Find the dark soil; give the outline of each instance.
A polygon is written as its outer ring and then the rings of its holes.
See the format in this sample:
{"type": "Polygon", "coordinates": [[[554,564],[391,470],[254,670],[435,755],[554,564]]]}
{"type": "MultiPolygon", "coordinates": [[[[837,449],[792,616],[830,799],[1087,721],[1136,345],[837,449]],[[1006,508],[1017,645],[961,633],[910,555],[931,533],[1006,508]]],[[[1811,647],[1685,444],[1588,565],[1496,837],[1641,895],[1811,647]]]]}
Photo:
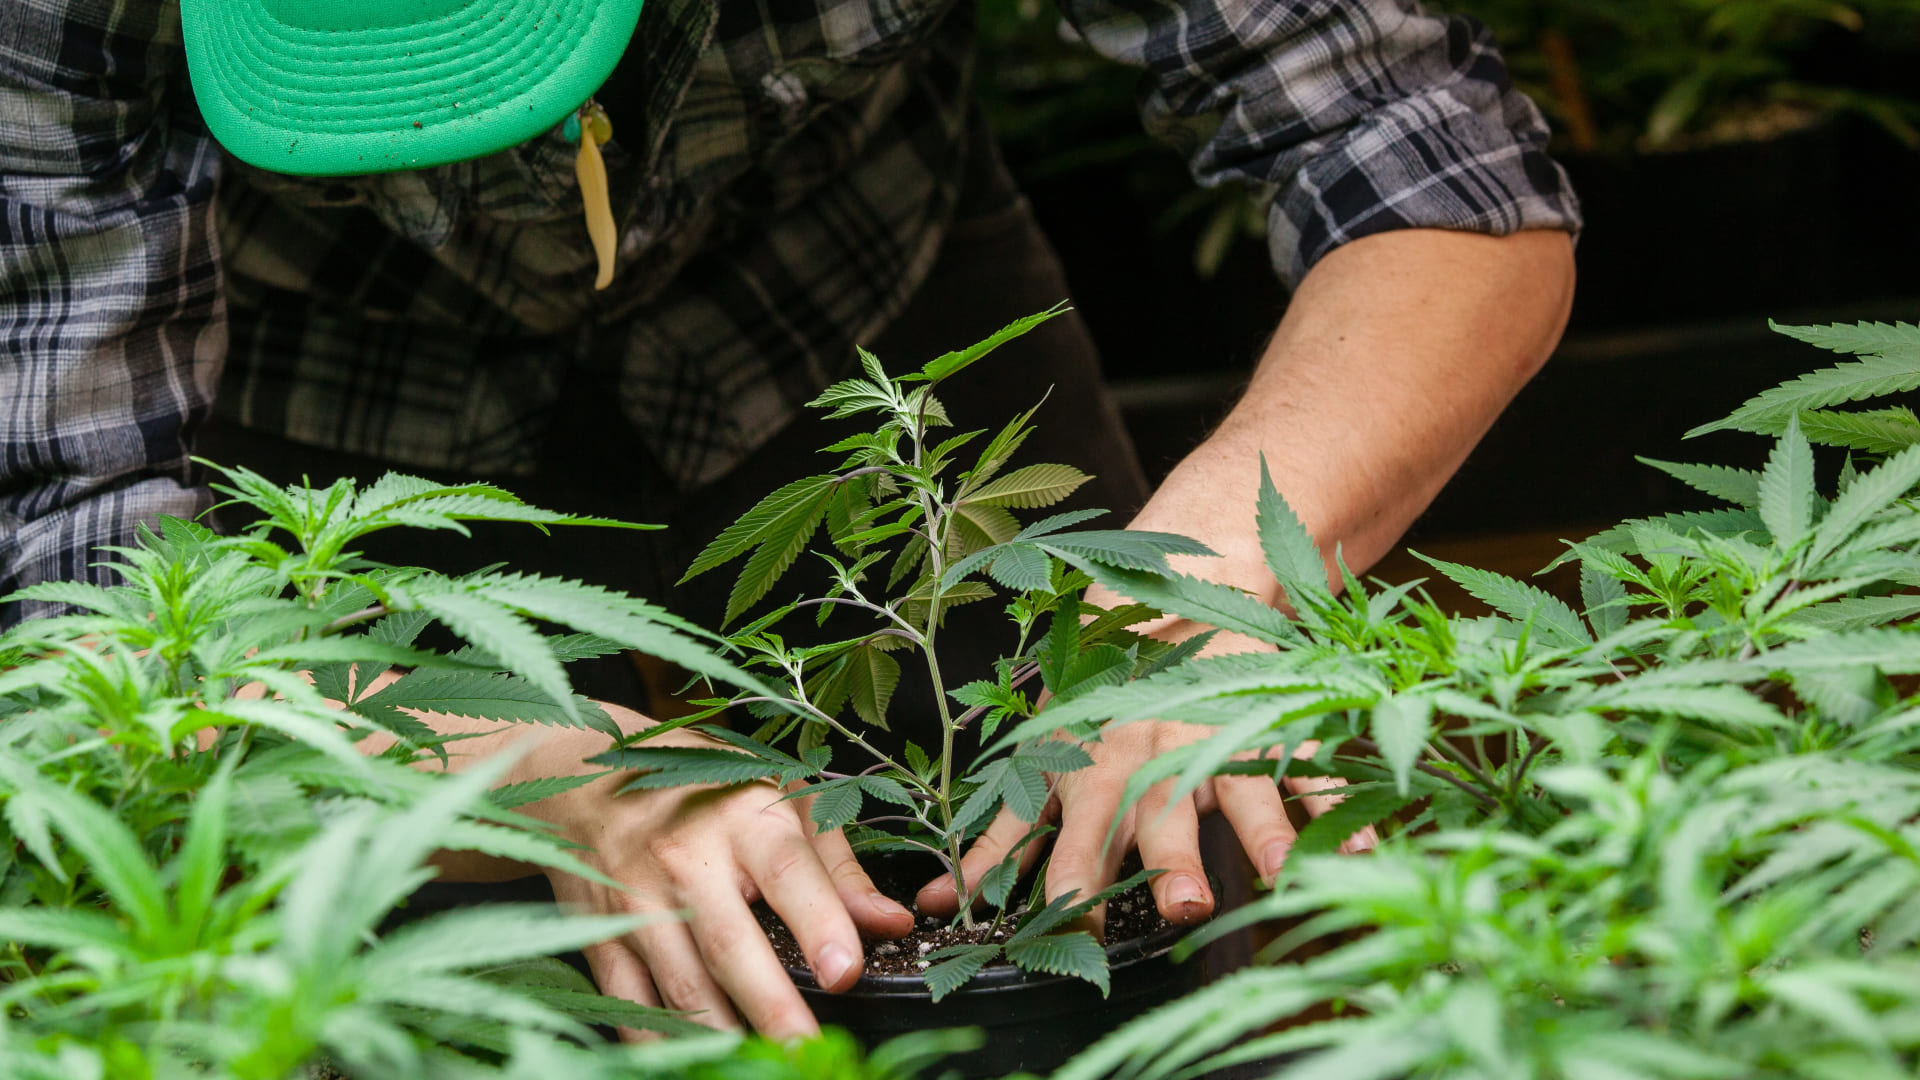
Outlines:
{"type": "MultiPolygon", "coordinates": [[[[992,930],[991,914],[984,917],[970,930],[933,916],[920,916],[912,932],[900,939],[866,939],[866,975],[918,975],[930,966],[924,955],[952,946],[1006,940],[1026,906],[1016,900],[1014,911],[1002,920],[998,930],[992,930]]],[[[1109,944],[1147,937],[1170,925],[1159,913],[1147,883],[1143,883],[1108,903],[1104,937],[1109,944]]],[[[904,856],[890,856],[873,860],[867,869],[881,892],[911,909],[919,887],[940,872],[933,860],[904,856]]],[[[762,902],[753,909],[781,961],[791,970],[808,970],[809,965],[797,942],[775,913],[762,902]]],[[[1122,879],[1141,870],[1139,857],[1130,854],[1118,873],[1122,879]]],[[[1024,896],[1029,886],[1025,880],[1015,890],[1016,898],[1024,896]]],[[[1003,960],[989,966],[1003,966],[1003,960]]]]}

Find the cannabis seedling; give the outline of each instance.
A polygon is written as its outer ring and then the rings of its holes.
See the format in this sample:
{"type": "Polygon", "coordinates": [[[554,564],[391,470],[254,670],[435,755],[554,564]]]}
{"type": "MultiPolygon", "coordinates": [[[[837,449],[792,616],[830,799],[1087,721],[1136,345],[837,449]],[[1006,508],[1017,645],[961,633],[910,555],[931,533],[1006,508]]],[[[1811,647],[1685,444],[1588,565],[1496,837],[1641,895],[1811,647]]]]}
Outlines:
{"type": "Polygon", "coordinates": [[[950,422],[935,392],[943,382],[1065,309],[1021,319],[970,348],[941,356],[898,378],[862,349],[863,375],[831,386],[811,404],[835,419],[871,415],[878,425],[824,448],[841,459],[834,470],[799,479],[771,493],[720,534],[687,569],[688,579],[745,556],[725,613],[730,623],[764,600],[824,525],[832,549],[815,551],[831,575],[822,595],[793,600],[755,618],[728,637],[750,671],[766,672],[779,692],[701,699],[698,712],[639,734],[596,762],[640,771],[629,788],[773,780],[810,803],[810,818],[822,831],[845,827],[859,851],[911,850],[928,853],[953,875],[961,902],[957,920],[977,941],[932,953],[925,980],[938,999],[1001,956],[1025,970],[1074,975],[1107,987],[1105,952],[1089,933],[1059,929],[1144,878],[1144,874],[1091,897],[1064,896],[1016,915],[1008,910],[1019,875],[1018,852],[1047,830],[1036,824],[1005,861],[970,882],[961,873],[962,850],[1003,805],[1027,822],[1038,823],[1049,797],[1048,776],[1089,766],[1090,756],[1074,742],[1044,739],[967,755],[963,738],[984,746],[1003,722],[1036,714],[1035,676],[1056,701],[1168,668],[1199,650],[1204,639],[1172,647],[1128,630],[1160,613],[1137,603],[1104,610],[1083,601],[1088,567],[1105,566],[1151,576],[1169,574],[1168,554],[1213,554],[1182,536],[1136,531],[1068,531],[1102,512],[1081,509],[1022,524],[1013,513],[1058,504],[1090,478],[1066,464],[1007,466],[1031,430],[1032,409],[1009,420],[963,468],[958,454],[987,430],[936,437],[950,422]],[[950,688],[940,653],[941,626],[953,607],[1004,598],[1012,640],[989,676],[950,688]],[[918,656],[934,691],[941,744],[892,755],[867,737],[882,728],[901,675],[900,655],[918,656]],[[745,706],[765,721],[752,736],[711,725],[703,729],[726,745],[704,749],[646,746],[653,735],[745,706]],[[852,636],[818,644],[795,644],[778,627],[804,611],[822,627],[837,610],[866,620],[852,636]],[[850,748],[864,759],[862,767],[834,771],[835,747],[850,748]],[[993,935],[1015,917],[1017,923],[1001,945],[993,935]]]}

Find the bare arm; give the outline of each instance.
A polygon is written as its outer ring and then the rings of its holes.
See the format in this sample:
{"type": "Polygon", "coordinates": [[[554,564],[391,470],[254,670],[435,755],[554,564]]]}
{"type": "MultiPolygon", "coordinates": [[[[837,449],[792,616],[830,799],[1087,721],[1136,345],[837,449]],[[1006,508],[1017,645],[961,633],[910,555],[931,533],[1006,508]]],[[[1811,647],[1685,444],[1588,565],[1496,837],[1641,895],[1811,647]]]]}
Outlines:
{"type": "MultiPolygon", "coordinates": [[[[1280,603],[1284,599],[1260,552],[1253,511],[1264,453],[1277,486],[1327,553],[1339,548],[1356,571],[1383,556],[1438,492],[1493,421],[1554,350],[1569,312],[1574,278],[1571,240],[1565,232],[1526,232],[1503,238],[1435,230],[1406,230],[1358,240],[1330,254],[1304,280],[1244,396],[1218,430],[1176,468],[1132,525],[1198,537],[1225,557],[1189,559],[1184,569],[1280,603]]],[[[1125,813],[1113,846],[1105,842],[1128,778],[1147,761],[1208,732],[1178,723],[1136,723],[1110,730],[1090,748],[1096,766],[1060,777],[1056,791],[1061,822],[1046,883],[1050,899],[1075,889],[1086,896],[1111,880],[1125,851],[1137,845],[1145,866],[1167,870],[1152,884],[1160,911],[1171,921],[1191,923],[1214,909],[1198,849],[1198,816],[1218,809],[1228,818],[1254,866],[1270,881],[1296,839],[1280,791],[1263,777],[1217,778],[1173,806],[1161,784],[1125,813]]],[[[1003,814],[969,853],[964,869],[972,876],[994,864],[1028,827],[1003,814]]],[[[949,911],[954,905],[951,881],[943,877],[920,893],[922,907],[949,911]]],[[[1153,632],[1176,640],[1205,628],[1171,620],[1153,632]]],[[[1326,781],[1289,777],[1287,784],[1297,795],[1326,787],[1326,781]]],[[[1257,647],[1224,635],[1209,648],[1220,653],[1257,647]]],[[[1323,812],[1334,800],[1314,795],[1304,800],[1310,813],[1323,812]]]]}
{"type": "Polygon", "coordinates": [[[1360,239],[1333,252],[1308,275],[1263,356],[1245,395],[1215,433],[1176,468],[1132,525],[1202,538],[1225,558],[1191,560],[1186,569],[1280,602],[1279,587],[1263,563],[1250,511],[1258,489],[1260,455],[1265,454],[1276,485],[1329,556],[1338,545],[1357,572],[1384,556],[1440,490],[1520,388],[1540,369],[1559,340],[1570,309],[1574,278],[1571,239],[1563,232],[1534,231],[1501,238],[1435,230],[1406,230],[1360,239]]]}

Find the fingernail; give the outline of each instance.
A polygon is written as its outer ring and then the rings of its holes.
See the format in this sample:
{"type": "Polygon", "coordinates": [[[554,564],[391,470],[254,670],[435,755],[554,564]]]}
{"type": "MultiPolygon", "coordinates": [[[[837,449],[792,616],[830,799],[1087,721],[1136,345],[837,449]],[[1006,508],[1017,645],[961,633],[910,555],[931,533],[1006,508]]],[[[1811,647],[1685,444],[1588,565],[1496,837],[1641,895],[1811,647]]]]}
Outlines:
{"type": "Polygon", "coordinates": [[[820,955],[816,975],[823,987],[832,987],[839,986],[849,974],[859,967],[859,958],[844,946],[837,943],[831,943],[824,947],[820,955]]]}
{"type": "Polygon", "coordinates": [[[1166,890],[1167,905],[1171,907],[1199,906],[1205,902],[1205,893],[1202,884],[1196,879],[1187,875],[1178,875],[1170,880],[1166,890]]]}
{"type": "Polygon", "coordinates": [[[878,891],[874,891],[869,894],[870,901],[876,909],[885,912],[892,912],[909,913],[904,906],[878,891]]]}
{"type": "Polygon", "coordinates": [[[1285,841],[1275,841],[1266,846],[1261,857],[1262,877],[1270,880],[1281,871],[1290,852],[1291,844],[1285,841]]]}

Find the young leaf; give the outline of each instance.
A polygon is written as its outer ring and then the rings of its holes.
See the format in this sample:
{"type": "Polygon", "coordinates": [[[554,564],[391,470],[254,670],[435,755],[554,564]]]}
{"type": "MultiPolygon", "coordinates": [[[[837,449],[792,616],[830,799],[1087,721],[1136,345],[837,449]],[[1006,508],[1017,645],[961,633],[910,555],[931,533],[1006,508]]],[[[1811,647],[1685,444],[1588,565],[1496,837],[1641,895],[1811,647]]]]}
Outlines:
{"type": "Polygon", "coordinates": [[[621,791],[651,790],[697,784],[737,784],[772,778],[784,783],[800,777],[804,772],[782,762],[770,761],[730,750],[705,747],[649,747],[644,746],[618,749],[589,758],[588,762],[613,768],[635,770],[638,774],[623,787],[621,791]]]}
{"type": "Polygon", "coordinates": [[[823,498],[823,494],[835,484],[838,477],[828,474],[805,477],[783,486],[765,497],[743,516],[720,533],[691,563],[677,584],[683,584],[690,579],[733,559],[764,542],[777,521],[795,508],[823,498]]]}
{"type": "Polygon", "coordinates": [[[899,662],[870,642],[852,650],[843,662],[847,665],[846,686],[847,696],[855,711],[868,726],[887,730],[886,716],[889,705],[900,678],[901,670],[899,662]]]}
{"type": "Polygon", "coordinates": [[[1032,509],[1048,506],[1065,499],[1091,478],[1077,469],[1063,465],[1037,464],[1018,469],[975,490],[967,497],[965,505],[978,505],[1032,509]]]}
{"type": "Polygon", "coordinates": [[[484,599],[464,592],[446,592],[418,597],[420,606],[466,640],[477,646],[525,678],[559,705],[568,717],[578,719],[579,710],[563,670],[546,646],[543,637],[526,622],[511,612],[484,599]]]}
{"type": "Polygon", "coordinates": [[[532,804],[579,788],[611,774],[611,770],[566,776],[545,777],[498,787],[488,791],[487,799],[496,807],[509,810],[532,804]]]}
{"type": "Polygon", "coordinates": [[[1630,614],[1624,602],[1627,596],[1625,587],[1619,579],[1600,569],[1594,560],[1584,560],[1581,565],[1581,587],[1582,603],[1595,635],[1602,638],[1618,632],[1626,625],[1630,614]]]}
{"type": "Polygon", "coordinates": [[[937,382],[953,376],[1008,342],[1017,339],[1046,322],[1072,309],[1063,303],[1046,311],[1018,319],[981,341],[964,349],[947,353],[926,363],[917,375],[904,376],[901,381],[923,380],[937,382]]]}
{"type": "Polygon", "coordinates": [[[1310,822],[1300,833],[1289,853],[1290,859],[1319,854],[1333,854],[1350,838],[1365,827],[1382,821],[1409,805],[1416,796],[1404,795],[1384,784],[1372,785],[1355,785],[1340,789],[1339,803],[1310,822]]]}
{"type": "Polygon", "coordinates": [[[1110,976],[1104,948],[1085,930],[1066,933],[1029,938],[1014,937],[1005,945],[1008,959],[1023,970],[1074,977],[1091,983],[1100,988],[1103,998],[1110,990],[1110,976]]]}
{"type": "Polygon", "coordinates": [[[1217,556],[1216,552],[1196,540],[1171,534],[1134,530],[1092,530],[1075,533],[1054,534],[1037,543],[1042,549],[1083,569],[1082,563],[1089,562],[1130,570],[1171,573],[1165,557],[1172,554],[1217,556]]]}
{"type": "Polygon", "coordinates": [[[1131,600],[1226,631],[1240,633],[1273,645],[1305,644],[1305,638],[1284,614],[1249,594],[1232,587],[1181,574],[1156,574],[1117,568],[1071,556],[1066,560],[1093,578],[1099,584],[1131,600]]]}
{"type": "Polygon", "coordinates": [[[935,1003],[940,1002],[944,997],[963,986],[1001,953],[1001,946],[996,944],[950,946],[928,954],[928,959],[937,961],[923,973],[923,977],[935,1003]]]}
{"type": "Polygon", "coordinates": [[[1534,633],[1550,648],[1567,648],[1590,644],[1592,640],[1579,616],[1564,602],[1542,590],[1502,575],[1436,559],[1414,552],[1416,557],[1436,568],[1471,594],[1502,614],[1533,627],[1534,633]]]}
{"type": "Polygon", "coordinates": [[[863,787],[855,778],[830,780],[806,789],[811,798],[809,816],[819,833],[829,832],[843,827],[859,816],[864,797],[863,787]]]}
{"type": "Polygon", "coordinates": [[[1757,510],[1759,506],[1760,475],[1754,471],[1723,466],[1674,463],[1645,457],[1636,457],[1638,461],[1667,473],[1692,488],[1743,508],[1757,510]]]}
{"type": "Polygon", "coordinates": [[[1758,490],[1760,516],[1777,544],[1787,549],[1795,546],[1811,527],[1813,508],[1816,495],[1811,448],[1801,431],[1797,417],[1791,417],[1761,475],[1758,490]]]}
{"type": "Polygon", "coordinates": [[[1872,454],[1891,455],[1920,443],[1920,419],[1906,406],[1850,412],[1829,410],[1817,410],[1800,414],[1803,431],[1810,441],[1822,445],[1840,447],[1872,454]]]}
{"type": "Polygon", "coordinates": [[[1045,589],[1050,581],[1052,564],[1048,556],[1038,548],[1025,544],[1014,544],[1004,547],[988,566],[988,572],[998,583],[1015,592],[1021,593],[1045,589]]]}
{"type": "Polygon", "coordinates": [[[1297,605],[1307,602],[1307,598],[1330,598],[1326,564],[1313,539],[1273,483],[1264,454],[1261,454],[1261,488],[1258,497],[1256,520],[1259,538],[1269,569],[1297,605]]]}
{"type": "Polygon", "coordinates": [[[1399,795],[1409,795],[1411,775],[1432,735],[1432,700],[1426,696],[1397,694],[1383,698],[1373,706],[1371,730],[1383,756],[1392,772],[1399,795]]]}
{"type": "Polygon", "coordinates": [[[1860,477],[1835,501],[1816,531],[1809,558],[1815,564],[1840,546],[1875,515],[1889,508],[1898,500],[1907,496],[1920,481],[1920,447],[1913,447],[1894,456],[1860,477]]]}

